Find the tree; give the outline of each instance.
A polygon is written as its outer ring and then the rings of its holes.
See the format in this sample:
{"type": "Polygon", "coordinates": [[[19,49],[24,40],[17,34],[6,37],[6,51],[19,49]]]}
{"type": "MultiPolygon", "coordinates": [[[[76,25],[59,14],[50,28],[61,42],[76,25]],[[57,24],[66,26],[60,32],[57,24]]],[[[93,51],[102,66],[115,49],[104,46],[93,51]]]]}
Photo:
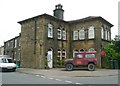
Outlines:
{"type": "Polygon", "coordinates": [[[114,47],[114,44],[110,44],[110,43],[106,45],[104,49],[105,49],[106,58],[108,58],[108,60],[116,59],[117,55],[116,57],[117,53],[113,47],[114,47]]]}
{"type": "Polygon", "coordinates": [[[110,63],[109,64],[110,60],[116,60],[120,61],[120,41],[110,41],[112,42],[108,44],[104,47],[105,53],[105,57],[104,62],[105,60],[104,64],[105,63],[104,65],[108,67],[110,63]]]}
{"type": "Polygon", "coordinates": [[[120,41],[112,41],[112,42],[106,45],[105,48],[106,57],[110,58],[111,59],[115,59],[120,60],[120,41]]]}
{"type": "Polygon", "coordinates": [[[120,53],[120,40],[118,41],[113,41],[114,45],[115,44],[114,48],[116,51],[116,52],[120,53]]]}

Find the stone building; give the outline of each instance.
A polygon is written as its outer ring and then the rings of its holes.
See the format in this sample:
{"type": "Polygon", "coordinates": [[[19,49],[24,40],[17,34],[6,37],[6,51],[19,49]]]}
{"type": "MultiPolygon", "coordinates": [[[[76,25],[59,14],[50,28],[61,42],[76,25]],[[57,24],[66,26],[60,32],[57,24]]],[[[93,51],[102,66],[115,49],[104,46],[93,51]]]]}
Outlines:
{"type": "Polygon", "coordinates": [[[4,53],[5,55],[9,55],[14,61],[16,63],[20,63],[20,58],[21,56],[20,45],[21,47],[20,42],[20,33],[18,37],[17,35],[16,37],[9,40],[5,42],[4,43],[4,53]]]}
{"type": "Polygon", "coordinates": [[[0,55],[4,55],[4,46],[0,46],[0,55]]]}
{"type": "Polygon", "coordinates": [[[66,21],[62,18],[64,18],[63,12],[64,14],[64,11],[61,4],[57,4],[54,11],[54,16],[53,16],[46,14],[39,15],[31,18],[20,21],[17,23],[21,24],[21,67],[40,68],[44,68],[48,67],[51,68],[61,66],[63,65],[63,61],[64,59],[73,57],[75,52],[86,51],[96,51],[98,54],[98,61],[99,59],[99,53],[100,51],[105,45],[107,43],[111,40],[111,27],[114,26],[103,18],[99,16],[95,17],[96,16],[91,16],[81,19],[70,21],[66,21]]]}

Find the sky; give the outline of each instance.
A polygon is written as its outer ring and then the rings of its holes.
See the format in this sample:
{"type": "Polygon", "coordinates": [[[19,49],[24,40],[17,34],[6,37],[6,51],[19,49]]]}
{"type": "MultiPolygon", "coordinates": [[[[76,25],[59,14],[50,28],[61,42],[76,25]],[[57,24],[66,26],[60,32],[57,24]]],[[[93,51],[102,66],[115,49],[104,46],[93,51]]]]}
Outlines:
{"type": "Polygon", "coordinates": [[[63,6],[64,12],[64,20],[69,21],[67,20],[72,20],[81,19],[90,16],[100,16],[107,20],[109,22],[115,26],[111,28],[111,33],[113,39],[116,36],[114,35],[118,35],[118,4],[119,0],[0,0],[0,46],[2,46],[4,45],[4,41],[10,40],[16,36],[18,36],[21,31],[21,25],[16,22],[23,20],[39,15],[46,13],[52,15],[53,15],[53,10],[55,9],[55,5],[60,4],[64,5],[63,6]]]}
{"type": "Polygon", "coordinates": [[[120,0],[118,3],[118,11],[119,9],[118,14],[118,34],[120,37],[120,0]]]}

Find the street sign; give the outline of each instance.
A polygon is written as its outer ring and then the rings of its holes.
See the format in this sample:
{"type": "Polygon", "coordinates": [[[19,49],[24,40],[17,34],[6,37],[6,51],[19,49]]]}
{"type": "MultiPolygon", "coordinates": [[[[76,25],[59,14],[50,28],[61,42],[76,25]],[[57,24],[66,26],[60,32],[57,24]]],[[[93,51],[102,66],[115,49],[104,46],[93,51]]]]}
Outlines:
{"type": "Polygon", "coordinates": [[[101,50],[100,54],[102,57],[105,56],[105,51],[103,50],[101,50]]]}

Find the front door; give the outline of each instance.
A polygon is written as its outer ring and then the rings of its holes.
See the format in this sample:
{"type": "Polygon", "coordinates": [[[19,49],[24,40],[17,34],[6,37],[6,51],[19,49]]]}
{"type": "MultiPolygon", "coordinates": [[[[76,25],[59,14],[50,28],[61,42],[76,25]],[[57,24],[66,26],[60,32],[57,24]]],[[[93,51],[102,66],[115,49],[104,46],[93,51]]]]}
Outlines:
{"type": "Polygon", "coordinates": [[[49,49],[48,51],[47,60],[47,64],[49,68],[53,68],[53,54],[52,49],[49,49]]]}

